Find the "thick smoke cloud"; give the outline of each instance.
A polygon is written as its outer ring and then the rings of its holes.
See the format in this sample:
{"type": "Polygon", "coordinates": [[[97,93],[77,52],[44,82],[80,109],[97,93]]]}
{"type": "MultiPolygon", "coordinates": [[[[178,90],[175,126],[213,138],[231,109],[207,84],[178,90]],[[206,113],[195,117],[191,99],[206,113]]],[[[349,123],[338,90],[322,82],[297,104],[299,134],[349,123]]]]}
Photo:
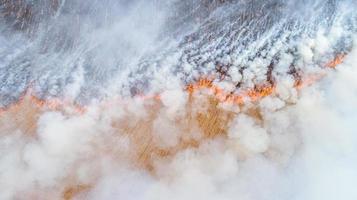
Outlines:
{"type": "Polygon", "coordinates": [[[28,1],[1,1],[0,72],[0,199],[153,199],[263,200],[298,199],[315,200],[356,199],[357,165],[357,140],[355,123],[357,119],[357,46],[355,3],[351,1],[242,1],[111,1],[53,1],[39,3],[28,1]]]}

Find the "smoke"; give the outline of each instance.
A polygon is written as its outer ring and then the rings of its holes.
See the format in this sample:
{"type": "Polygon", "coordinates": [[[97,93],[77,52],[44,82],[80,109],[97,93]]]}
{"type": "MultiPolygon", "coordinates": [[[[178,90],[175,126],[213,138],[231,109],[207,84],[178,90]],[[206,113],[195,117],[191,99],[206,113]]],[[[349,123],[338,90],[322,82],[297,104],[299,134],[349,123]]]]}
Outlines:
{"type": "Polygon", "coordinates": [[[267,200],[300,199],[313,200],[356,199],[357,168],[357,140],[355,123],[357,119],[357,62],[355,5],[353,1],[248,1],[113,1],[54,1],[42,4],[30,1],[1,1],[0,70],[0,199],[150,199],[267,200]]]}

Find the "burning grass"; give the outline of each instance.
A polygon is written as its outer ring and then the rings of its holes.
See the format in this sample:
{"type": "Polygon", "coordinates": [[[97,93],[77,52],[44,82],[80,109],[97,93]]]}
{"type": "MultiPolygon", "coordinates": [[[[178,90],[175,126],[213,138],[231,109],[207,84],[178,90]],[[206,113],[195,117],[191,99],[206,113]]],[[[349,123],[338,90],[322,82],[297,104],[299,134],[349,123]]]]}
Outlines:
{"type": "MultiPolygon", "coordinates": [[[[189,149],[196,149],[210,140],[221,139],[229,144],[228,137],[228,131],[230,123],[239,113],[243,113],[260,123],[263,119],[258,104],[261,99],[270,96],[274,96],[276,92],[276,86],[271,84],[256,86],[254,88],[242,90],[236,94],[225,90],[214,84],[214,80],[206,79],[201,79],[195,83],[189,84],[184,92],[189,96],[183,108],[179,107],[183,112],[172,117],[167,107],[163,103],[160,95],[149,97],[140,97],[144,114],[139,114],[134,111],[127,109],[131,101],[121,100],[110,102],[103,102],[98,106],[100,115],[109,115],[110,125],[109,129],[97,130],[102,132],[109,131],[90,143],[93,152],[89,155],[84,156],[83,160],[89,160],[96,157],[107,156],[120,164],[122,159],[129,160],[132,166],[150,172],[153,176],[157,176],[158,162],[170,161],[179,153],[189,149]],[[130,148],[124,149],[115,143],[117,139],[124,139],[128,141],[130,148]],[[171,130],[172,134],[166,134],[171,138],[165,138],[165,134],[160,134],[161,129],[156,126],[157,123],[166,127],[164,131],[171,130]],[[125,112],[119,116],[108,114],[116,107],[125,112]],[[246,107],[246,102],[249,102],[250,106],[246,107]],[[229,105],[228,109],[223,105],[229,105]],[[233,107],[237,108],[237,112],[233,107]]],[[[88,115],[89,108],[58,99],[42,100],[27,92],[19,101],[0,111],[0,134],[20,133],[26,137],[36,138],[38,133],[38,122],[42,115],[49,111],[61,112],[65,117],[88,115]]],[[[76,195],[87,192],[95,182],[95,178],[84,182],[73,179],[73,173],[63,179],[65,187],[61,187],[63,199],[73,199],[76,195]]],[[[306,79],[302,79],[299,84],[295,85],[296,89],[301,89],[321,79],[323,75],[311,76],[306,79]]],[[[337,56],[335,60],[330,62],[327,67],[335,67],[342,62],[344,56],[337,56]]],[[[242,160],[248,152],[244,147],[239,146],[242,160]]],[[[101,172],[97,171],[92,176],[96,177],[101,172]]],[[[76,171],[76,164],[69,169],[76,171]]]]}

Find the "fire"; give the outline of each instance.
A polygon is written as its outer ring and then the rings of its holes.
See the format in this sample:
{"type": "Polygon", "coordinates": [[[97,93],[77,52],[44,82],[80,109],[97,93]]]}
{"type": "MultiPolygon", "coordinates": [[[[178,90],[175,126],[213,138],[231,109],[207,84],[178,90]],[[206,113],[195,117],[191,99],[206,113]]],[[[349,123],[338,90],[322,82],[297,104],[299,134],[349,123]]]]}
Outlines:
{"type": "MultiPolygon", "coordinates": [[[[221,102],[231,103],[232,104],[243,105],[246,100],[250,100],[254,102],[271,95],[275,92],[275,85],[270,83],[259,85],[255,85],[254,88],[251,88],[240,90],[237,94],[232,91],[228,91],[214,84],[214,78],[202,78],[195,82],[187,85],[186,90],[191,96],[196,92],[204,90],[208,90],[215,98],[221,102]]],[[[7,108],[0,108],[0,115],[6,112],[10,107],[17,107],[22,104],[25,99],[30,100],[32,104],[39,108],[48,110],[69,111],[78,114],[82,114],[86,112],[86,107],[75,103],[73,101],[65,100],[58,98],[46,99],[46,100],[36,97],[36,95],[32,94],[32,90],[28,89],[22,97],[16,103],[11,105],[7,108]]],[[[325,74],[311,74],[299,79],[295,81],[295,88],[299,90],[312,84],[319,80],[325,76],[325,74]]],[[[337,55],[334,59],[326,64],[325,67],[331,68],[335,68],[339,65],[343,63],[346,54],[342,53],[337,55]]],[[[160,101],[160,94],[150,95],[139,94],[137,97],[143,100],[151,100],[160,101]]],[[[117,102],[107,101],[103,103],[104,107],[107,107],[116,103],[117,102]]],[[[117,99],[116,101],[121,101],[117,99]]]]}
{"type": "MultiPolygon", "coordinates": [[[[233,92],[228,92],[218,86],[214,84],[214,78],[201,78],[197,82],[189,84],[186,89],[190,95],[196,92],[202,90],[209,90],[213,95],[216,98],[221,102],[231,103],[240,105],[244,104],[245,100],[258,101],[264,97],[272,95],[275,91],[275,85],[270,83],[259,85],[255,85],[254,88],[240,90],[238,94],[236,94],[233,92]]],[[[309,74],[304,77],[300,77],[299,79],[295,81],[295,88],[299,90],[312,84],[323,78],[326,75],[323,73],[321,74],[309,74]]],[[[325,65],[324,66],[328,68],[335,68],[339,65],[342,64],[347,54],[342,53],[339,54],[332,60],[325,65]]]]}
{"type": "Polygon", "coordinates": [[[239,92],[238,94],[234,94],[233,92],[227,92],[222,88],[214,84],[212,79],[204,78],[205,79],[201,79],[195,83],[191,84],[188,85],[186,89],[191,95],[195,92],[201,90],[206,89],[210,91],[220,102],[224,102],[242,105],[244,104],[245,99],[249,99],[252,101],[257,101],[262,98],[270,95],[274,93],[275,89],[275,86],[273,85],[268,84],[264,85],[257,85],[253,88],[244,90],[239,92]]]}
{"type": "MultiPolygon", "coordinates": [[[[221,102],[242,106],[248,101],[257,102],[263,98],[274,94],[276,90],[276,85],[269,83],[253,86],[255,87],[244,89],[242,87],[238,93],[227,91],[215,84],[212,78],[203,78],[195,82],[190,84],[185,88],[190,97],[185,108],[186,112],[184,115],[172,121],[174,127],[178,127],[179,134],[177,143],[173,145],[165,147],[158,145],[162,143],[155,133],[154,125],[159,113],[164,109],[161,103],[160,95],[140,95],[136,97],[141,99],[145,102],[150,102],[146,108],[148,115],[145,119],[138,119],[135,113],[128,111],[125,117],[121,118],[113,118],[111,127],[114,132],[112,135],[104,134],[98,140],[95,152],[93,156],[108,155],[114,158],[112,159],[127,158],[137,167],[147,170],[155,176],[156,172],[155,164],[155,160],[160,159],[165,160],[173,158],[176,154],[186,149],[195,148],[199,148],[205,141],[217,138],[227,138],[227,130],[230,122],[235,117],[236,113],[225,110],[218,106],[221,102]],[[113,137],[127,137],[133,145],[128,152],[124,152],[115,148],[111,144],[113,137]],[[195,106],[203,103],[194,95],[201,91],[208,91],[206,106],[204,110],[196,110],[195,106]],[[192,133],[200,129],[200,136],[197,136],[192,133]],[[101,140],[105,145],[101,147],[101,140]]],[[[79,105],[68,100],[63,100],[56,98],[44,100],[36,97],[29,88],[19,101],[6,108],[0,109],[0,133],[11,133],[15,130],[19,130],[27,136],[36,137],[37,127],[38,120],[42,113],[48,111],[60,111],[67,115],[82,115],[87,113],[87,107],[79,105]]],[[[90,182],[84,184],[73,181],[64,188],[63,193],[63,199],[73,199],[77,194],[84,193],[91,188],[92,183],[90,182]]],[[[100,108],[105,112],[115,107],[125,107],[126,100],[119,98],[114,100],[102,102],[100,108]]],[[[320,74],[318,75],[310,75],[300,80],[299,84],[294,85],[296,89],[301,89],[321,79],[324,75],[320,74]]],[[[246,111],[241,111],[259,120],[261,114],[259,108],[254,107],[246,111]]],[[[341,62],[344,57],[338,56],[335,60],[330,62],[336,67],[341,62]]],[[[245,150],[241,149],[242,158],[246,154],[245,150]]]]}
{"type": "Polygon", "coordinates": [[[343,53],[339,54],[335,57],[336,58],[326,64],[326,67],[331,68],[335,68],[339,65],[342,64],[346,56],[346,54],[343,53]]]}
{"type": "MultiPolygon", "coordinates": [[[[295,81],[295,88],[299,89],[299,90],[312,84],[322,79],[326,74],[327,73],[322,73],[318,74],[310,74],[304,77],[301,77],[295,81]]],[[[323,66],[328,68],[335,69],[338,65],[342,64],[346,56],[346,54],[344,53],[340,53],[332,60],[323,66]]]]}
{"type": "Polygon", "coordinates": [[[326,74],[310,74],[307,76],[303,77],[300,79],[295,81],[295,85],[294,85],[296,89],[300,90],[311,85],[316,82],[322,79],[325,75],[326,74]]]}
{"type": "Polygon", "coordinates": [[[76,103],[74,103],[68,100],[62,100],[58,98],[46,99],[42,99],[33,94],[31,89],[28,89],[19,99],[17,102],[7,107],[3,108],[0,109],[0,115],[8,111],[17,107],[22,107],[20,106],[24,104],[24,102],[31,102],[32,105],[38,109],[45,110],[60,111],[64,111],[72,113],[81,114],[85,113],[86,112],[86,108],[76,103]]]}

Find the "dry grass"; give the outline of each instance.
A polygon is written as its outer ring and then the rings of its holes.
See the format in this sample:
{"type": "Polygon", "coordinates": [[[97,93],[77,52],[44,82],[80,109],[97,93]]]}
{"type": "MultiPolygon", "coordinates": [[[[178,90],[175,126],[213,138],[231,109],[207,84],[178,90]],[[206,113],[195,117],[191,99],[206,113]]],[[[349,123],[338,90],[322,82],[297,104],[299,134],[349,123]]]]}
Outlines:
{"type": "Polygon", "coordinates": [[[30,136],[35,136],[37,128],[37,122],[39,117],[42,112],[42,108],[36,104],[35,104],[27,97],[26,97],[18,103],[11,106],[7,109],[0,112],[0,134],[8,134],[16,132],[14,131],[19,131],[25,135],[30,136]]]}
{"type": "MultiPolygon", "coordinates": [[[[170,160],[178,153],[187,149],[197,148],[204,142],[219,137],[227,137],[227,132],[228,124],[235,114],[227,111],[219,107],[219,101],[213,97],[207,96],[208,100],[204,104],[204,109],[196,109],[198,102],[192,95],[185,108],[187,112],[183,115],[177,118],[172,121],[173,125],[179,129],[177,144],[166,147],[160,146],[160,139],[155,135],[154,122],[158,117],[159,113],[165,109],[160,100],[154,99],[148,101],[152,101],[146,109],[148,115],[144,118],[140,118],[134,113],[126,113],[126,117],[119,119],[113,119],[112,127],[114,135],[109,136],[108,140],[118,137],[125,137],[129,138],[131,143],[130,150],[126,155],[116,155],[124,152],[114,150],[115,148],[111,149],[110,143],[100,145],[109,145],[109,147],[93,147],[98,149],[94,151],[97,156],[104,154],[113,154],[112,157],[116,158],[129,158],[134,166],[148,171],[155,177],[155,162],[162,160],[170,160]]],[[[50,104],[31,96],[25,96],[20,101],[4,110],[0,113],[0,132],[3,134],[11,134],[18,131],[25,137],[37,137],[37,124],[40,117],[44,112],[56,110],[69,115],[65,110],[61,110],[61,107],[50,104]]],[[[73,181],[72,176],[64,179],[72,181],[64,181],[67,185],[63,191],[63,199],[71,199],[79,194],[84,193],[90,189],[91,182],[83,184],[77,181],[73,181]]]]}

